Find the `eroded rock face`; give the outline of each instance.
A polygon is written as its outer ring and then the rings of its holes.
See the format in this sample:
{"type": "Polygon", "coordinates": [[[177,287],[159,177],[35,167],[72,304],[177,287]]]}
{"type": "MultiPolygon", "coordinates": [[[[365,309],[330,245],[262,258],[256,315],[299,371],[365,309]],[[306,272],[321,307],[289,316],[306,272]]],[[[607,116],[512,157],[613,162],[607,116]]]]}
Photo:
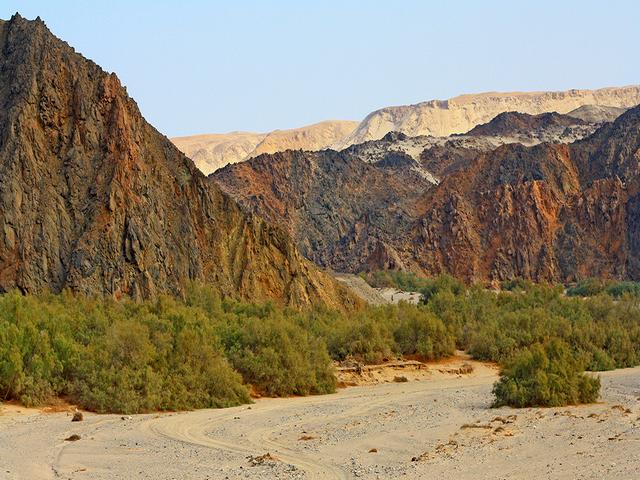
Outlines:
{"type": "Polygon", "coordinates": [[[51,34],[41,20],[28,21],[17,15],[0,25],[0,272],[0,291],[16,288],[28,292],[68,288],[88,294],[130,295],[137,298],[148,298],[162,292],[181,295],[191,279],[213,284],[221,293],[258,301],[272,299],[279,303],[302,306],[317,302],[344,308],[355,302],[349,293],[302,257],[283,231],[240,209],[234,201],[205,179],[192,162],[177,150],[171,142],[147,123],[114,74],[108,74],[51,34]]]}
{"type": "Polygon", "coordinates": [[[545,144],[529,148],[518,145],[507,145],[481,155],[467,166],[448,177],[435,189],[427,193],[421,202],[425,214],[412,227],[412,255],[419,259],[422,270],[428,273],[449,271],[469,280],[498,280],[521,277],[537,280],[567,281],[591,276],[638,279],[638,202],[640,147],[640,106],[625,113],[612,124],[607,124],[586,139],[569,145],[545,144]]]}
{"type": "Polygon", "coordinates": [[[355,263],[361,262],[362,251],[374,250],[388,231],[394,231],[392,226],[409,223],[411,213],[402,208],[403,202],[424,190],[431,183],[419,177],[404,183],[401,176],[393,174],[394,164],[381,166],[367,164],[347,154],[333,151],[307,152],[290,150],[272,155],[262,155],[249,161],[225,167],[209,177],[213,183],[217,183],[249,210],[260,213],[263,217],[288,229],[303,254],[321,265],[340,271],[353,269],[355,263]],[[368,244],[371,230],[376,231],[373,245],[368,244]]]}
{"type": "Polygon", "coordinates": [[[245,205],[289,229],[308,256],[336,270],[353,272],[384,268],[408,269],[431,275],[446,272],[468,280],[489,281],[522,277],[537,280],[568,281],[591,276],[640,279],[640,223],[639,216],[640,106],[623,113],[614,123],[601,126],[558,114],[540,115],[504,114],[468,135],[445,137],[408,137],[402,134],[389,134],[382,139],[353,146],[341,152],[289,152],[228,167],[221,174],[210,177],[245,205]],[[543,139],[570,140],[590,135],[575,143],[540,143],[543,139]],[[330,214],[325,218],[311,206],[319,204],[330,214]],[[280,166],[291,165],[294,157],[295,173],[280,166]],[[328,168],[339,158],[340,168],[328,168]]]}

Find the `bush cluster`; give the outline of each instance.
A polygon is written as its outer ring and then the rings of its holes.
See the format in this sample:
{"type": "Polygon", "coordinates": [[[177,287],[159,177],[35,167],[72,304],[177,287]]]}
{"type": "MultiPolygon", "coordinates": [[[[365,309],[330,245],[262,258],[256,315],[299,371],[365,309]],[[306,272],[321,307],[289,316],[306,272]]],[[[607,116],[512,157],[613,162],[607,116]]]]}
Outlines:
{"type": "Polygon", "coordinates": [[[554,339],[544,344],[535,344],[517,354],[508,361],[504,367],[499,381],[494,385],[493,392],[495,396],[494,406],[500,407],[506,405],[517,407],[550,407],[584,403],[591,403],[597,400],[600,387],[600,378],[586,375],[566,344],[562,340],[554,339]]]}
{"type": "Polygon", "coordinates": [[[410,356],[424,360],[432,360],[442,358],[453,354],[455,347],[455,338],[440,319],[426,308],[402,302],[397,305],[388,305],[368,308],[350,315],[343,315],[332,311],[315,309],[304,320],[304,327],[325,340],[330,356],[336,360],[343,360],[349,356],[365,363],[380,363],[388,359],[410,356]]]}
{"type": "Polygon", "coordinates": [[[65,293],[60,295],[24,296],[15,292],[0,296],[0,398],[18,400],[28,406],[41,404],[54,396],[65,396],[85,408],[101,412],[117,412],[130,413],[146,411],[229,406],[248,402],[250,398],[239,374],[235,372],[226,358],[215,332],[215,325],[202,313],[172,299],[164,298],[152,303],[117,302],[107,299],[93,300],[65,293]]]}
{"type": "MultiPolygon", "coordinates": [[[[563,286],[537,285],[529,281],[515,280],[502,283],[502,292],[489,291],[477,285],[467,288],[451,277],[443,276],[433,279],[416,279],[413,284],[419,283],[426,309],[442,322],[455,341],[456,347],[470,352],[476,359],[494,361],[504,366],[517,359],[531,355],[531,350],[546,349],[552,342],[561,341],[570,354],[553,361],[553,368],[568,359],[575,363],[565,366],[570,370],[583,370],[599,371],[640,365],[640,283],[586,280],[567,290],[567,295],[563,286]]],[[[531,389],[530,396],[522,395],[522,389],[514,396],[504,395],[506,386],[500,385],[501,403],[517,406],[540,404],[575,403],[593,397],[569,395],[536,400],[538,383],[519,382],[523,389],[531,389]]],[[[571,382],[579,382],[576,376],[558,379],[571,391],[575,391],[571,382]]],[[[583,386],[587,389],[594,387],[597,395],[598,387],[589,382],[583,386]]],[[[525,370],[523,375],[534,376],[534,369],[525,370]]],[[[403,274],[394,274],[383,278],[402,278],[403,274]]],[[[504,375],[509,375],[506,367],[504,375]]]]}
{"type": "Polygon", "coordinates": [[[220,299],[209,287],[193,284],[183,300],[166,297],[146,302],[87,298],[67,292],[57,295],[23,295],[14,291],[0,296],[0,401],[13,398],[27,405],[38,405],[60,395],[85,408],[101,412],[135,412],[229,406],[250,402],[249,391],[273,396],[319,394],[335,391],[336,383],[332,362],[352,357],[368,364],[399,357],[433,360],[451,355],[456,348],[469,351],[476,359],[495,361],[504,366],[503,376],[495,391],[498,404],[523,405],[547,405],[587,401],[597,394],[597,385],[579,373],[586,369],[596,371],[640,364],[640,299],[633,282],[611,283],[594,295],[567,296],[562,286],[547,286],[518,281],[503,284],[503,292],[489,291],[479,286],[468,287],[449,276],[427,279],[395,272],[375,275],[399,287],[423,292],[422,305],[401,304],[366,308],[356,312],[343,313],[319,307],[304,311],[220,299]]]}
{"type": "Polygon", "coordinates": [[[331,360],[352,355],[370,363],[389,357],[414,354],[430,359],[452,354],[454,341],[441,321],[428,311],[407,304],[368,309],[349,315],[323,308],[305,312],[220,299],[208,286],[192,285],[184,302],[167,296],[152,302],[117,301],[110,299],[91,299],[65,292],[59,295],[24,295],[14,292],[0,296],[0,400],[15,399],[29,406],[45,403],[54,396],[63,396],[83,407],[94,411],[131,413],[149,411],[232,406],[250,401],[248,385],[257,393],[275,396],[333,393],[337,384],[331,360]]]}
{"type": "Polygon", "coordinates": [[[626,295],[640,296],[640,282],[626,281],[617,282],[600,279],[590,278],[578,282],[574,285],[569,286],[566,292],[568,296],[589,297],[604,293],[614,298],[619,299],[626,295]]]}

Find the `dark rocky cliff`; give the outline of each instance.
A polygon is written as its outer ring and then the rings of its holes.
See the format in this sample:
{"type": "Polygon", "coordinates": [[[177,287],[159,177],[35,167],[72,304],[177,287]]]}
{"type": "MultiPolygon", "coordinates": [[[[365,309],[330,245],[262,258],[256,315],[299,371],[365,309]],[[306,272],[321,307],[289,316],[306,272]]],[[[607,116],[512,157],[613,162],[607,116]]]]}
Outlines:
{"type": "Polygon", "coordinates": [[[222,294],[299,306],[322,303],[343,308],[354,304],[352,295],[300,255],[285,232],[240,209],[233,200],[209,182],[171,142],[147,123],[114,74],[109,74],[52,35],[41,20],[29,21],[17,15],[0,26],[0,291],[15,288],[28,292],[68,288],[89,294],[129,295],[143,299],[164,292],[180,295],[191,279],[213,284],[222,294]]]}
{"type": "Polygon", "coordinates": [[[384,268],[404,268],[427,274],[447,272],[468,280],[492,281],[520,277],[536,280],[567,281],[593,276],[640,279],[640,254],[640,106],[597,129],[590,124],[590,136],[573,143],[544,143],[529,147],[516,143],[486,148],[493,139],[512,133],[531,139],[542,138],[552,129],[579,128],[585,122],[556,114],[531,115],[507,113],[496,118],[469,136],[455,136],[444,142],[428,144],[415,159],[394,151],[411,139],[393,137],[352,147],[342,152],[297,153],[287,152],[228,167],[211,176],[244,205],[289,228],[307,256],[339,270],[350,271],[384,268]],[[440,179],[436,186],[408,173],[425,171],[440,179]],[[312,205],[321,204],[331,217],[321,220],[312,205]],[[295,176],[281,167],[296,156],[295,176]],[[331,158],[340,159],[340,169],[323,167],[331,158]],[[373,148],[380,150],[371,162],[373,148]],[[249,192],[261,192],[250,199],[249,192]],[[484,136],[474,143],[475,134],[484,136]]]}

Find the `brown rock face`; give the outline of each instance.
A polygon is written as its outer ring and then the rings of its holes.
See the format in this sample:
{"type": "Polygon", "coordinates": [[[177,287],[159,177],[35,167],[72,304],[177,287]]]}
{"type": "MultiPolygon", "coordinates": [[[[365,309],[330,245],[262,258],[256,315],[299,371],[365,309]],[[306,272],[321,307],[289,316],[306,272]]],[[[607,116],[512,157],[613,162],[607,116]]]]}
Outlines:
{"type": "Polygon", "coordinates": [[[299,152],[295,175],[272,167],[280,157],[262,158],[259,169],[253,160],[240,166],[229,166],[223,175],[212,177],[243,203],[249,203],[255,212],[271,212],[270,219],[287,226],[304,249],[305,254],[337,270],[352,271],[382,268],[406,268],[428,274],[447,272],[468,280],[498,280],[521,277],[537,280],[567,281],[590,276],[640,279],[640,107],[636,107],[579,142],[571,143],[545,143],[527,147],[519,143],[499,144],[514,136],[532,144],[548,136],[559,138],[557,129],[585,127],[593,131],[596,126],[558,114],[540,115],[504,114],[472,134],[441,139],[390,134],[383,139],[351,147],[340,153],[320,152],[311,157],[299,152]],[[309,222],[318,222],[317,213],[307,206],[320,202],[332,215],[310,235],[309,222]],[[331,157],[340,158],[343,169],[322,168],[322,181],[318,184],[317,167],[331,157]],[[339,234],[330,233],[334,225],[341,225],[339,234]],[[255,191],[255,178],[259,178],[261,187],[255,191]],[[281,199],[278,208],[273,208],[275,198],[281,199]],[[250,200],[248,192],[261,192],[250,200]],[[278,214],[290,208],[295,214],[278,214]],[[290,195],[296,195],[296,204],[289,201],[290,195]]]}
{"type": "Polygon", "coordinates": [[[355,302],[349,293],[301,257],[284,232],[241,210],[230,198],[208,182],[189,159],[146,122],[114,74],[107,74],[91,61],[86,60],[65,43],[54,37],[40,20],[28,21],[16,15],[9,21],[0,23],[0,260],[0,291],[15,288],[28,292],[68,288],[90,294],[128,295],[147,298],[163,292],[181,295],[190,279],[212,283],[222,294],[301,306],[319,302],[343,308],[355,302]]]}
{"type": "Polygon", "coordinates": [[[414,179],[412,184],[403,182],[399,176],[390,173],[394,168],[393,162],[383,167],[365,163],[346,154],[332,151],[306,152],[289,150],[271,155],[262,155],[249,161],[225,167],[212,175],[211,180],[219,183],[226,192],[238,199],[248,209],[256,212],[272,222],[281,224],[290,231],[303,254],[318,263],[340,271],[353,269],[354,263],[362,261],[363,252],[373,252],[384,241],[386,229],[410,222],[410,213],[403,208],[401,203],[423,190],[430,183],[425,180],[414,179]],[[370,232],[376,232],[372,245],[370,232]],[[420,184],[421,188],[414,190],[415,184],[420,184]]]}
{"type": "Polygon", "coordinates": [[[424,214],[411,228],[411,255],[417,258],[423,271],[430,273],[448,271],[466,279],[487,280],[521,277],[537,280],[573,280],[590,276],[637,279],[640,275],[638,267],[638,182],[640,155],[640,106],[623,114],[614,124],[607,124],[587,139],[568,145],[544,144],[529,148],[518,145],[507,145],[481,155],[467,166],[448,177],[435,189],[427,193],[421,202],[424,214]]]}

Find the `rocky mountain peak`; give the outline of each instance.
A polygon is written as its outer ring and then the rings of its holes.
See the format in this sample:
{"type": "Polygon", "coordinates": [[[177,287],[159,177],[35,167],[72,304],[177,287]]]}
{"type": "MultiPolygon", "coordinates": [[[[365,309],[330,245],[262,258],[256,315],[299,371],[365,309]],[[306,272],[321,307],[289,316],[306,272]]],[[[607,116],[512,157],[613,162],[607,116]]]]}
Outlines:
{"type": "Polygon", "coordinates": [[[484,124],[479,125],[470,130],[466,135],[476,136],[481,135],[497,136],[518,135],[543,129],[575,127],[587,124],[584,120],[566,115],[559,114],[556,112],[547,112],[536,115],[532,115],[513,111],[500,113],[489,122],[484,124]]]}
{"type": "Polygon", "coordinates": [[[221,294],[300,306],[318,302],[342,308],[355,304],[352,295],[302,257],[283,231],[240,209],[233,200],[209,183],[190,160],[177,150],[172,143],[144,120],[135,102],[129,97],[115,74],[109,74],[54,36],[41,21],[28,21],[17,15],[0,26],[0,160],[0,291],[16,288],[28,292],[68,288],[89,294],[128,295],[144,299],[164,292],[181,295],[192,280],[212,284],[221,294]]]}

